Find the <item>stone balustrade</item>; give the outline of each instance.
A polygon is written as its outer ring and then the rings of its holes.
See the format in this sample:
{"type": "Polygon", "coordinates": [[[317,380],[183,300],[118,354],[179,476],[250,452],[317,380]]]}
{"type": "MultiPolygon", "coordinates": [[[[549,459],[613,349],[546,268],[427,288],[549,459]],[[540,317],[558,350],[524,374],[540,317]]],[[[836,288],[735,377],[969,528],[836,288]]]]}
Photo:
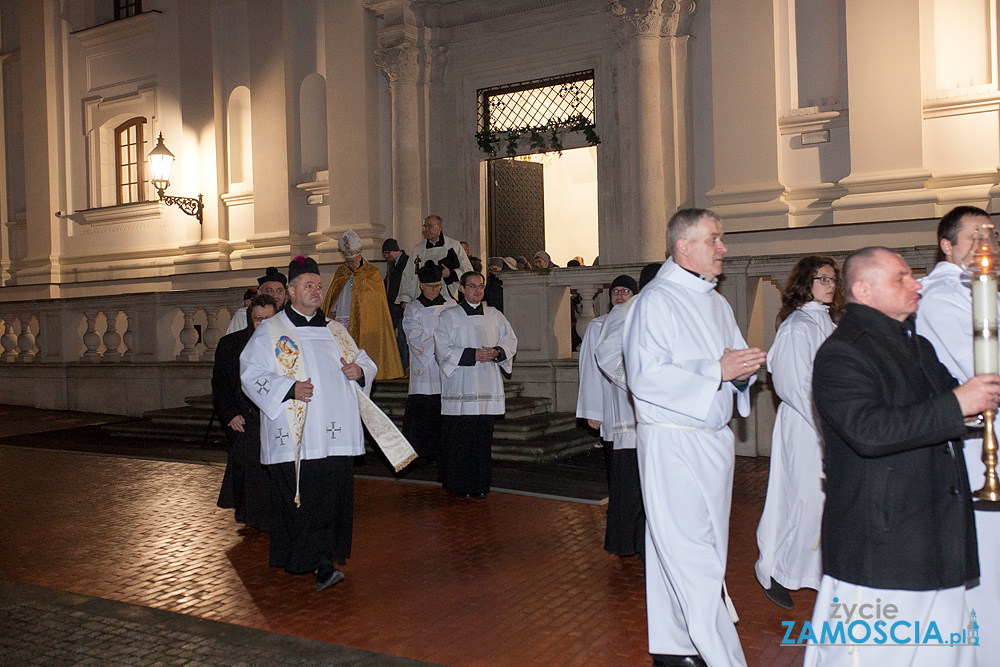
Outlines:
{"type": "MultiPolygon", "coordinates": [[[[36,301],[4,302],[0,295],[0,403],[132,415],[149,410],[183,405],[186,396],[209,393],[214,350],[241,301],[244,287],[209,290],[194,290],[36,301]]],[[[513,379],[524,385],[526,395],[552,398],[557,411],[575,412],[578,384],[578,363],[571,341],[573,297],[580,298],[576,328],[581,337],[590,321],[610,310],[609,286],[616,276],[626,273],[638,279],[643,263],[602,267],[578,267],[503,273],[505,313],[519,340],[513,379]]],[[[773,340],[782,285],[799,255],[727,258],[718,290],[726,297],[749,344],[767,349],[773,340]]],[[[748,419],[733,419],[739,455],[768,453],[775,406],[766,371],[762,371],[753,390],[753,412],[748,419]]],[[[900,251],[918,275],[930,270],[935,260],[936,247],[917,247],[900,251]]]]}

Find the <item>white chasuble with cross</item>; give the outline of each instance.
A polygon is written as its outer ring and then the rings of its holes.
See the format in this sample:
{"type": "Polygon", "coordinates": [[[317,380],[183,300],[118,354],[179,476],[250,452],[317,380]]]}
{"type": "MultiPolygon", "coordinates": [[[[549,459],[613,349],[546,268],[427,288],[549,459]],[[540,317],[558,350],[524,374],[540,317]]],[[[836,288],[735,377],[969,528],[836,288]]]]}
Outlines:
{"type": "MultiPolygon", "coordinates": [[[[356,382],[347,379],[342,370],[341,357],[352,354],[352,350],[344,350],[328,327],[294,327],[283,311],[275,316],[261,323],[241,355],[241,383],[244,391],[261,410],[261,461],[264,465],[295,461],[296,413],[292,411],[301,401],[284,401],[298,376],[310,380],[314,387],[312,399],[305,405],[305,417],[302,425],[301,460],[319,459],[329,456],[351,456],[364,454],[364,440],[356,382]],[[293,363],[295,357],[300,369],[293,377],[284,373],[286,363],[293,363]]],[[[368,394],[378,368],[362,349],[353,361],[363,369],[366,381],[363,393],[368,394]]]]}

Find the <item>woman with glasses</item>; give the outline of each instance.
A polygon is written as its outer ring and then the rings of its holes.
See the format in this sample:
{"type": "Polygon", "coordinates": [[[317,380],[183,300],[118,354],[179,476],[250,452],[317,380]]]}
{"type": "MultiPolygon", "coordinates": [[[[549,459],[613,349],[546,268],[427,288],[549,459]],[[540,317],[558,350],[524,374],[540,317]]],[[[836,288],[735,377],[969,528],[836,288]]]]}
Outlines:
{"type": "Polygon", "coordinates": [[[800,259],[792,270],[782,292],[782,305],[778,315],[779,327],[767,357],[767,365],[775,392],[781,400],[773,428],[769,479],[765,504],[757,532],[757,541],[760,555],[755,567],[756,576],[771,601],[785,609],[795,608],[789,592],[804,587],[818,589],[822,573],[820,534],[824,500],[822,484],[822,443],[815,419],[811,388],[813,363],[818,348],[834,330],[845,301],[837,262],[831,257],[812,255],[800,259]]]}

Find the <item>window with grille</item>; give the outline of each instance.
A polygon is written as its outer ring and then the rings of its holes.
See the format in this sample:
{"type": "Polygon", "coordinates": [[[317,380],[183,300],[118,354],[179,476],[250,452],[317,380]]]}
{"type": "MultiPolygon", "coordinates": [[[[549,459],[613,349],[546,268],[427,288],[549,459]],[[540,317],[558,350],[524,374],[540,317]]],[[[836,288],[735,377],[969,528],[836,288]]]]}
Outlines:
{"type": "Polygon", "coordinates": [[[561,132],[584,132],[588,143],[594,145],[600,142],[594,130],[596,124],[594,98],[594,70],[587,70],[563,75],[526,81],[478,90],[479,110],[477,140],[484,151],[494,155],[501,141],[506,141],[508,156],[523,152],[516,144],[522,138],[526,139],[528,152],[563,149],[558,137],[561,132]]]}
{"type": "Polygon", "coordinates": [[[142,4],[141,0],[114,0],[114,20],[118,20],[137,15],[142,13],[142,4]]]}
{"type": "Polygon", "coordinates": [[[144,201],[143,158],[143,134],[142,129],[146,119],[142,117],[136,117],[127,121],[115,129],[116,162],[116,178],[117,204],[124,204],[144,201]]]}

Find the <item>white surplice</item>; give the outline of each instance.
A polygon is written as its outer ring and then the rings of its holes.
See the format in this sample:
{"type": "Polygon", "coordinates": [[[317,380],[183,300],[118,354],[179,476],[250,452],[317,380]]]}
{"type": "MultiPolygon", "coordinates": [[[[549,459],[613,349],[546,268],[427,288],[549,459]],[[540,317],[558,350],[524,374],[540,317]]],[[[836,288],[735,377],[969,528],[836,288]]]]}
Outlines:
{"type": "Polygon", "coordinates": [[[442,372],[442,415],[502,415],[505,411],[505,391],[500,369],[510,373],[517,344],[517,339],[509,323],[499,310],[481,303],[483,315],[467,315],[460,304],[440,311],[434,333],[435,353],[442,372]],[[501,363],[477,363],[472,366],[460,366],[459,363],[466,348],[499,347],[504,350],[506,357],[501,363]]]}
{"type": "MultiPolygon", "coordinates": [[[[293,327],[301,344],[301,352],[305,373],[314,386],[312,399],[307,405],[301,456],[303,460],[318,459],[330,456],[356,456],[364,453],[364,437],[355,381],[348,380],[342,371],[340,359],[344,355],[328,328],[309,326],[294,327],[283,310],[272,318],[262,321],[240,356],[242,389],[261,410],[261,463],[266,465],[295,461],[294,445],[283,400],[296,380],[277,372],[270,326],[293,327]]],[[[363,369],[365,380],[364,392],[368,394],[378,368],[363,350],[359,350],[355,363],[363,369]]]]}
{"type": "Polygon", "coordinates": [[[805,587],[818,589],[822,573],[820,542],[821,525],[825,496],[823,489],[823,454],[820,433],[817,429],[812,398],[812,370],[817,349],[836,328],[829,315],[829,307],[815,302],[808,302],[788,316],[780,325],[767,357],[767,364],[775,391],[780,399],[772,435],[770,467],[765,505],[757,530],[757,542],[760,556],[755,565],[756,578],[766,588],[770,588],[772,576],[785,587],[794,590],[805,587]]]}
{"type": "Polygon", "coordinates": [[[422,265],[429,261],[437,263],[446,257],[450,250],[454,250],[459,262],[459,268],[453,271],[455,280],[449,283],[442,279],[442,295],[457,300],[459,293],[459,280],[463,274],[472,270],[472,266],[467,254],[459,241],[443,235],[444,245],[427,248],[427,240],[422,241],[413,248],[403,269],[396,303],[408,303],[414,301],[420,294],[417,272],[422,265]]]}
{"type": "Polygon", "coordinates": [[[601,439],[608,442],[612,441],[614,416],[613,409],[613,385],[600,373],[595,356],[595,344],[600,335],[607,314],[593,319],[588,325],[579,348],[579,380],[576,418],[601,421],[600,432],[601,439]]]}
{"type": "Polygon", "coordinates": [[[606,317],[598,339],[595,344],[595,356],[597,364],[603,376],[612,385],[613,429],[613,449],[618,450],[636,448],[636,421],[632,398],[627,386],[623,347],[623,339],[625,318],[632,300],[614,307],[606,317]]]}
{"type": "Polygon", "coordinates": [[[652,654],[699,655],[711,666],[747,665],[732,616],[723,597],[735,456],[733,433],[727,425],[732,415],[734,393],[741,416],[749,413],[749,383],[740,391],[730,382],[722,382],[720,358],[726,348],[744,350],[747,346],[727,301],[715,291],[715,285],[681,268],[670,258],[663,265],[655,278],[634,299],[625,317],[624,350],[628,386],[633,395],[637,421],[637,450],[646,520],[646,582],[649,649],[652,654]]]}
{"type": "Polygon", "coordinates": [[[409,350],[409,394],[428,395],[436,395],[441,393],[441,373],[434,352],[434,328],[441,310],[457,305],[452,299],[444,298],[445,304],[426,306],[418,299],[408,303],[404,313],[401,325],[405,334],[409,350]]]}
{"type": "MultiPolygon", "coordinates": [[[[972,324],[972,296],[968,278],[963,279],[961,266],[948,262],[940,262],[922,281],[921,298],[918,307],[916,322],[916,332],[930,341],[939,359],[960,383],[964,383],[974,374],[972,324]]],[[[966,591],[970,606],[989,627],[1000,627],[1000,512],[988,511],[975,511],[980,571],[980,584],[966,591]]],[[[985,478],[985,465],[982,459],[982,440],[978,438],[965,439],[964,456],[972,492],[982,488],[985,478]]],[[[1000,645],[1000,641],[995,634],[983,633],[983,648],[992,646],[994,650],[1000,645]]],[[[995,421],[996,427],[1000,429],[1000,416],[995,421]]]]}
{"type": "Polygon", "coordinates": [[[234,312],[230,323],[225,334],[227,335],[246,328],[248,321],[248,314],[247,316],[248,307],[245,306],[234,312]]]}

